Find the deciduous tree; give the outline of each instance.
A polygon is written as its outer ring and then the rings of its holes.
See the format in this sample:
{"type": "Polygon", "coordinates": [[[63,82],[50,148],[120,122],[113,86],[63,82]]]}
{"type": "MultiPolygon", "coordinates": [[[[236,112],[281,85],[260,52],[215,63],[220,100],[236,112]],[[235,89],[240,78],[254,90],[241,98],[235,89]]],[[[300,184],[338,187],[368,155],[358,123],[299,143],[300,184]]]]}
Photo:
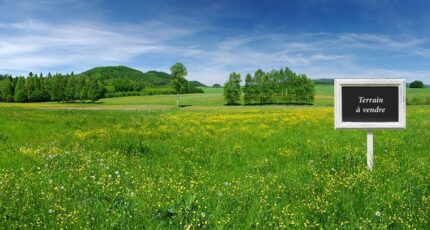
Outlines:
{"type": "Polygon", "coordinates": [[[27,95],[25,89],[25,78],[23,77],[19,77],[17,81],[17,83],[15,87],[14,101],[17,102],[26,102],[27,100],[27,95]]]}
{"type": "Polygon", "coordinates": [[[7,77],[1,81],[0,84],[0,99],[5,102],[12,102],[14,99],[14,91],[13,82],[11,78],[12,77],[7,77]]]}
{"type": "Polygon", "coordinates": [[[181,91],[181,89],[184,85],[186,81],[185,78],[186,74],[187,76],[187,71],[185,66],[181,63],[177,62],[170,68],[172,80],[172,83],[177,95],[177,107],[179,107],[179,95],[181,91]]]}
{"type": "Polygon", "coordinates": [[[424,88],[424,85],[422,81],[417,80],[413,81],[410,85],[410,88],[424,88]]]}
{"type": "Polygon", "coordinates": [[[240,100],[241,92],[240,84],[241,80],[241,78],[240,74],[234,72],[232,73],[231,73],[227,82],[225,83],[224,88],[224,98],[228,105],[232,105],[239,104],[240,100]]]}

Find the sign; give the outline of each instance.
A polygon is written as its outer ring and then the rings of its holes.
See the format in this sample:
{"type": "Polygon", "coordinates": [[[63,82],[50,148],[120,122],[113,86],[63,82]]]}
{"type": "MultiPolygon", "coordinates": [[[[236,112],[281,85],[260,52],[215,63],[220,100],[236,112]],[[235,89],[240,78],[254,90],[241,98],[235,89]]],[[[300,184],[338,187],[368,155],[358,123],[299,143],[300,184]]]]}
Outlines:
{"type": "Polygon", "coordinates": [[[342,129],[403,129],[406,127],[405,114],[405,81],[397,79],[335,79],[335,129],[342,129]]]}
{"type": "Polygon", "coordinates": [[[335,129],[367,129],[367,165],[369,170],[372,170],[373,164],[373,129],[406,129],[405,81],[400,79],[335,79],[334,86],[335,84],[335,129]]]}

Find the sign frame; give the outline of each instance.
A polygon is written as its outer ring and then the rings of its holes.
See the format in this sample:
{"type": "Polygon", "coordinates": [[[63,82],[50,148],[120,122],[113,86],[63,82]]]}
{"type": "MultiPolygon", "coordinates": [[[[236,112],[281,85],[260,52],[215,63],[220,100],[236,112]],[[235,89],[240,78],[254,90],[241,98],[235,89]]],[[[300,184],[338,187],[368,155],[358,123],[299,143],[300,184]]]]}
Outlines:
{"type": "Polygon", "coordinates": [[[406,129],[406,83],[404,79],[334,79],[334,104],[335,110],[334,114],[335,118],[335,129],[365,129],[369,130],[378,129],[406,129]],[[344,122],[342,118],[342,86],[351,87],[398,87],[398,122],[344,122]]]}

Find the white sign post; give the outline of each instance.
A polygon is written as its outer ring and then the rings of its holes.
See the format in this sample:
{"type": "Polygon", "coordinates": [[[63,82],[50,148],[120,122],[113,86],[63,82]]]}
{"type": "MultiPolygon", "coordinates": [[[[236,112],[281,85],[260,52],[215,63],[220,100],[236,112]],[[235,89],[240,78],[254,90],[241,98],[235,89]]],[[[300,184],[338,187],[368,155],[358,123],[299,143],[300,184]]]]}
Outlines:
{"type": "Polygon", "coordinates": [[[373,164],[373,130],[367,130],[367,165],[369,170],[372,170],[373,164]]]}
{"type": "Polygon", "coordinates": [[[378,129],[405,129],[406,127],[405,80],[401,79],[335,79],[335,129],[367,129],[367,165],[370,171],[373,167],[373,130],[378,129]]]}

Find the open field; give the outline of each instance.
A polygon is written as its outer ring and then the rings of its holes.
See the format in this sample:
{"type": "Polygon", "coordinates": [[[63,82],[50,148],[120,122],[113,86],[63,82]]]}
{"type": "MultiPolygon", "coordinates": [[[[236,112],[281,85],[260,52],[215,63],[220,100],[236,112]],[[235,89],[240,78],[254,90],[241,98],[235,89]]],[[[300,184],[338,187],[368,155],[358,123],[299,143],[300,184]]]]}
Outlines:
{"type": "MultiPolygon", "coordinates": [[[[430,106],[407,106],[407,129],[403,131],[375,131],[375,148],[374,171],[370,172],[366,169],[366,131],[333,130],[333,114],[332,103],[332,86],[318,86],[316,106],[222,106],[222,88],[202,95],[182,95],[181,104],[193,106],[176,109],[174,96],[150,96],[103,99],[101,104],[68,104],[56,103],[0,104],[0,222],[5,229],[28,228],[88,228],[101,229],[124,228],[170,229],[205,228],[227,229],[344,228],[411,228],[426,229],[430,224],[430,106]]],[[[408,91],[408,95],[418,95],[423,91],[408,91]]]]}
{"type": "MultiPolygon", "coordinates": [[[[176,106],[176,95],[153,95],[149,96],[133,96],[102,99],[95,104],[75,103],[60,103],[54,102],[32,103],[0,103],[1,107],[37,108],[62,109],[111,109],[116,110],[120,109],[129,110],[148,110],[171,109],[176,106]]],[[[226,103],[223,98],[223,88],[205,88],[205,94],[186,94],[180,96],[180,104],[186,107],[197,107],[222,106],[226,103]]],[[[333,85],[316,85],[316,92],[314,104],[316,106],[333,106],[333,85]]],[[[412,102],[412,104],[430,104],[430,89],[413,89],[407,88],[407,95],[408,101],[412,102]]],[[[275,104],[270,107],[280,107],[275,104]]],[[[285,105],[280,105],[281,107],[285,107],[285,105]]]]}

